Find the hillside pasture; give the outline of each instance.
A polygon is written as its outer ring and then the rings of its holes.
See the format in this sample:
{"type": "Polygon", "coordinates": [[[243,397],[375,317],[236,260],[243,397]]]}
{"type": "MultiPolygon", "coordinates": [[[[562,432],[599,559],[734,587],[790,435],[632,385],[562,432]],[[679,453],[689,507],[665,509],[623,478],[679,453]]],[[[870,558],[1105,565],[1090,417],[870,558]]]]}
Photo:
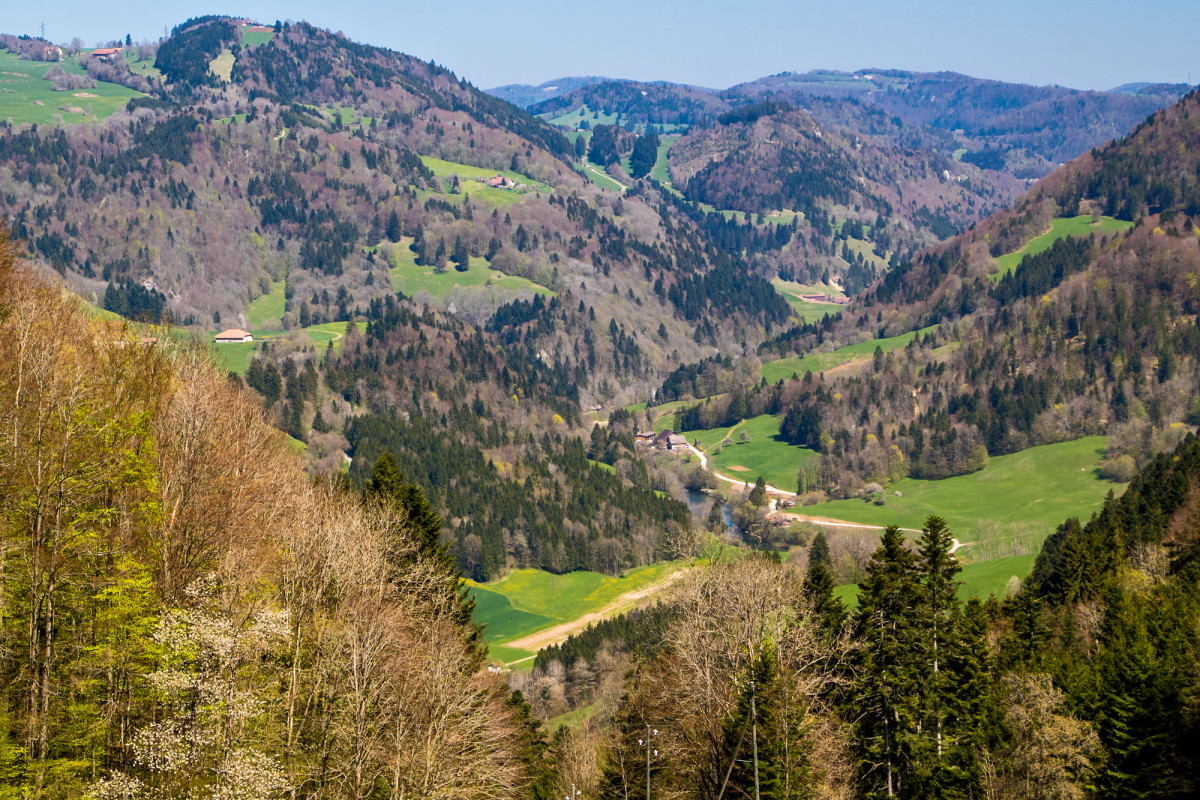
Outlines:
{"type": "Polygon", "coordinates": [[[770,383],[790,379],[793,373],[802,378],[806,372],[819,373],[847,363],[871,360],[877,346],[885,353],[903,348],[918,335],[924,336],[928,332],[935,330],[937,326],[930,326],[919,330],[893,337],[869,340],[840,348],[827,353],[811,353],[805,356],[768,361],[762,365],[761,375],[770,383]]]}
{"type": "Polygon", "coordinates": [[[820,455],[815,451],[788,443],[780,435],[780,418],[768,414],[745,420],[727,428],[685,432],[689,442],[698,442],[699,449],[705,452],[712,470],[734,479],[752,483],[761,475],[768,484],[785,491],[794,492],[797,485],[797,474],[801,463],[820,455]],[[743,433],[749,438],[743,442],[743,433]]]}
{"type": "Polygon", "coordinates": [[[116,84],[97,81],[95,87],[68,91],[55,91],[52,82],[42,78],[50,67],[59,67],[69,74],[85,76],[86,72],[77,61],[69,59],[59,62],[37,62],[21,60],[17,54],[0,48],[0,119],[14,125],[29,124],[54,124],[60,121],[66,124],[103,120],[125,107],[128,100],[143,94],[116,84]]]}
{"type": "Polygon", "coordinates": [[[259,46],[267,44],[274,35],[274,31],[254,31],[250,30],[250,26],[243,26],[241,33],[241,42],[242,46],[247,48],[259,46]]]}
{"type": "Polygon", "coordinates": [[[456,196],[468,195],[473,198],[487,201],[495,205],[510,205],[520,201],[527,192],[551,193],[553,187],[535,180],[524,174],[506,169],[500,170],[490,169],[448,161],[427,156],[420,156],[423,162],[439,179],[444,190],[448,192],[455,177],[459,180],[460,193],[456,196]],[[481,182],[497,175],[503,175],[518,185],[524,184],[527,188],[522,191],[490,187],[481,182]]]}
{"type": "Polygon", "coordinates": [[[471,257],[469,269],[460,273],[451,262],[443,273],[437,273],[432,266],[417,265],[415,255],[408,247],[412,242],[412,238],[404,237],[401,242],[391,246],[389,253],[390,275],[393,289],[411,296],[420,291],[424,291],[435,297],[442,297],[453,288],[475,288],[494,287],[514,293],[525,291],[551,296],[555,292],[522,277],[509,275],[490,268],[483,257],[471,257]]]}
{"type": "Polygon", "coordinates": [[[795,513],[876,526],[896,525],[919,530],[929,514],[944,517],[955,537],[965,545],[959,554],[976,562],[1037,551],[1045,537],[1067,518],[1077,517],[1085,521],[1100,508],[1109,490],[1119,495],[1125,487],[1100,477],[1097,465],[1104,457],[1108,437],[1094,436],[1061,443],[1030,448],[1014,454],[992,457],[985,468],[975,473],[939,480],[903,479],[887,486],[883,506],[861,499],[839,500],[794,509],[795,513]]]}
{"type": "Polygon", "coordinates": [[[839,296],[841,292],[831,287],[821,284],[804,284],[783,280],[777,277],[771,281],[776,290],[789,304],[800,319],[806,322],[814,322],[821,319],[826,315],[832,316],[841,312],[844,306],[832,303],[821,303],[802,300],[800,295],[825,294],[829,296],[839,296]]]}
{"type": "Polygon", "coordinates": [[[227,370],[243,376],[262,341],[292,339],[303,345],[324,348],[332,341],[335,350],[341,348],[341,341],[349,324],[357,327],[360,323],[332,322],[289,331],[277,330],[251,330],[254,341],[246,343],[226,343],[218,344],[213,341],[214,332],[201,334],[202,340],[208,342],[212,349],[214,359],[218,365],[227,370]]]}
{"type": "Polygon", "coordinates": [[[605,113],[591,109],[586,104],[555,116],[544,114],[540,116],[550,124],[562,128],[567,128],[573,130],[579,128],[581,122],[586,120],[589,126],[593,128],[598,125],[616,125],[620,115],[605,113]]]}
{"type": "Polygon", "coordinates": [[[260,296],[248,304],[245,314],[248,324],[254,328],[262,327],[263,323],[269,320],[280,320],[285,312],[285,281],[272,282],[271,291],[266,294],[260,296]]]}
{"type": "MultiPolygon", "coordinates": [[[[634,607],[656,589],[655,584],[667,580],[686,565],[681,562],[663,562],[631,570],[621,577],[582,571],[558,575],[535,569],[514,570],[502,579],[485,584],[465,580],[469,592],[476,600],[474,622],[485,625],[485,636],[493,661],[509,664],[532,657],[537,648],[511,647],[531,635],[564,625],[581,630],[587,626],[580,621],[589,615],[613,616],[634,607]]],[[[565,639],[565,635],[550,637],[557,640],[565,639]]]]}
{"type": "Polygon", "coordinates": [[[1120,220],[1110,217],[1101,217],[1098,221],[1091,214],[1072,217],[1055,218],[1051,223],[1050,229],[1027,242],[1022,248],[996,258],[1000,270],[990,276],[992,280],[999,281],[1004,275],[1013,272],[1025,256],[1038,254],[1050,248],[1056,241],[1072,236],[1101,235],[1128,231],[1135,223],[1120,220]]]}

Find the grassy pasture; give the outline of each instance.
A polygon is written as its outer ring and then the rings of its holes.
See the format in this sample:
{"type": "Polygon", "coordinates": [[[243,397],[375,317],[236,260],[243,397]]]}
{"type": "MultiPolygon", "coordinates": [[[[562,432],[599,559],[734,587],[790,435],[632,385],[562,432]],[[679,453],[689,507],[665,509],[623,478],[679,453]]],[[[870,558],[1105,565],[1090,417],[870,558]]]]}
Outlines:
{"type": "Polygon", "coordinates": [[[807,371],[818,373],[849,362],[870,360],[877,346],[885,353],[903,348],[917,335],[924,335],[938,326],[931,326],[926,328],[893,337],[865,341],[851,345],[826,353],[811,353],[805,356],[768,361],[762,365],[762,376],[770,383],[776,383],[779,379],[788,380],[794,373],[802,378],[807,371]]]}
{"type": "MultiPolygon", "coordinates": [[[[502,170],[490,169],[447,161],[427,156],[421,156],[422,162],[440,179],[452,179],[456,174],[459,178],[462,191],[474,197],[484,195],[476,195],[479,190],[492,188],[476,182],[476,179],[488,179],[498,174],[509,178],[517,184],[524,184],[532,190],[546,192],[553,191],[550,186],[521,173],[506,169],[502,170]]],[[[505,196],[521,197],[519,193],[509,190],[491,189],[505,196]]],[[[443,181],[445,188],[449,188],[449,180],[443,181]]]]}
{"type": "Polygon", "coordinates": [[[586,120],[592,128],[598,125],[615,125],[618,120],[618,115],[601,113],[597,110],[590,109],[588,106],[584,105],[578,108],[563,113],[557,116],[551,117],[547,115],[541,115],[544,120],[557,127],[575,129],[579,127],[581,122],[586,120]]]}
{"type": "Polygon", "coordinates": [[[767,483],[785,491],[796,491],[798,466],[805,460],[818,457],[817,451],[789,444],[780,437],[780,418],[768,415],[763,415],[748,419],[728,428],[686,432],[689,442],[699,441],[699,446],[708,456],[710,468],[728,477],[752,483],[761,475],[767,483]],[[749,441],[742,441],[742,433],[748,434],[749,441]]]}
{"type": "Polygon", "coordinates": [[[834,296],[842,294],[838,290],[822,285],[811,285],[785,281],[777,277],[770,282],[790,305],[795,313],[804,321],[817,321],[827,314],[832,316],[840,312],[844,307],[835,304],[815,303],[802,300],[798,295],[823,293],[834,296]]]}
{"type": "Polygon", "coordinates": [[[1127,231],[1133,227],[1133,223],[1109,217],[1102,217],[1096,222],[1091,214],[1067,218],[1058,218],[1052,221],[1050,229],[1029,241],[1022,248],[998,258],[999,271],[990,276],[995,282],[1015,269],[1026,255],[1034,255],[1049,249],[1056,241],[1072,236],[1085,236],[1095,234],[1105,234],[1127,231]]]}
{"type": "Polygon", "coordinates": [[[49,68],[56,66],[71,74],[86,75],[85,70],[75,61],[68,59],[61,62],[37,62],[21,60],[17,54],[0,49],[0,119],[15,124],[54,124],[60,120],[66,124],[102,120],[123,109],[128,100],[143,94],[116,84],[100,82],[93,88],[68,91],[54,91],[53,84],[42,77],[49,68]],[[69,112],[64,108],[80,109],[69,112]]]}
{"type": "Polygon", "coordinates": [[[602,189],[614,191],[623,192],[625,188],[620,182],[610,176],[598,166],[589,162],[579,169],[582,175],[602,189]]]}
{"type": "Polygon", "coordinates": [[[650,177],[663,184],[671,184],[669,166],[669,151],[673,144],[678,140],[679,136],[661,136],[655,164],[650,173],[650,177]]]}
{"type": "Polygon", "coordinates": [[[934,514],[943,517],[964,547],[960,552],[966,558],[984,561],[1003,551],[1012,536],[1025,541],[1015,542],[1036,549],[1044,538],[1069,516],[1086,520],[1099,509],[1109,490],[1119,494],[1124,487],[1101,478],[1096,467],[1103,457],[1108,438],[1099,436],[1030,448],[1015,454],[993,457],[985,468],[973,474],[932,481],[907,478],[887,486],[885,506],[859,500],[839,500],[796,509],[799,513],[879,526],[894,524],[919,530],[927,516],[934,514]]]}
{"type": "Polygon", "coordinates": [[[271,292],[260,296],[247,305],[246,312],[246,317],[248,324],[255,328],[260,327],[267,320],[280,320],[285,312],[285,286],[284,281],[277,281],[272,283],[271,292]]]}
{"type": "Polygon", "coordinates": [[[333,342],[334,349],[340,348],[342,338],[347,328],[347,322],[325,323],[291,331],[273,330],[252,330],[254,341],[247,343],[229,343],[217,344],[212,342],[213,333],[202,334],[202,338],[211,344],[217,363],[227,370],[244,375],[259,345],[263,340],[276,339],[295,338],[319,348],[325,347],[329,342],[333,342]]]}
{"type": "Polygon", "coordinates": [[[527,651],[506,646],[507,643],[552,626],[571,621],[604,608],[622,595],[642,588],[679,569],[681,564],[674,562],[664,562],[627,571],[623,577],[618,577],[583,571],[558,575],[535,569],[514,570],[498,581],[482,584],[469,580],[465,581],[472,596],[476,599],[475,622],[486,625],[485,636],[493,659],[509,663],[535,654],[527,651]]]}
{"type": "Polygon", "coordinates": [[[273,31],[262,32],[258,31],[250,31],[248,26],[243,26],[241,43],[243,47],[251,47],[260,46],[268,43],[273,36],[273,31]]]}
{"type": "Polygon", "coordinates": [[[225,49],[215,58],[209,63],[209,72],[221,79],[227,82],[231,79],[232,68],[235,62],[235,58],[231,50],[225,49]]]}
{"type": "Polygon", "coordinates": [[[451,263],[443,274],[436,274],[432,266],[424,266],[416,264],[415,255],[407,246],[413,241],[405,236],[401,242],[390,248],[390,275],[393,288],[410,296],[419,291],[425,291],[435,297],[442,297],[454,287],[466,288],[491,286],[514,292],[524,290],[549,296],[555,294],[551,290],[519,276],[510,276],[490,268],[483,257],[471,257],[469,269],[465,272],[458,272],[451,263]]]}

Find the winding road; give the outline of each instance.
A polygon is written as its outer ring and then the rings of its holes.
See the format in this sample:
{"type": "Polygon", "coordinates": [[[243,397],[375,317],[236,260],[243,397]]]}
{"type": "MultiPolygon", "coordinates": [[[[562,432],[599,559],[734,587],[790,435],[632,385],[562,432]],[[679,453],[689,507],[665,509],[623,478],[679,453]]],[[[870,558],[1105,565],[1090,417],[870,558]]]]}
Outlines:
{"type": "MultiPolygon", "coordinates": [[[[877,530],[884,530],[883,526],[856,523],[824,517],[819,517],[795,513],[791,513],[786,515],[795,518],[800,521],[826,527],[877,530]]],[[[715,471],[708,466],[708,459],[704,453],[689,443],[687,447],[699,460],[703,469],[710,472],[715,477],[738,488],[749,489],[754,486],[750,483],[731,478],[715,471]]],[[[767,484],[765,487],[768,493],[785,497],[794,498],[798,496],[795,492],[789,492],[767,484]]],[[[952,546],[950,551],[952,554],[965,545],[956,538],[952,538],[952,546]]],[[[899,530],[910,533],[922,533],[921,529],[899,528],[899,530]]],[[[772,511],[778,515],[784,512],[772,511]]]]}

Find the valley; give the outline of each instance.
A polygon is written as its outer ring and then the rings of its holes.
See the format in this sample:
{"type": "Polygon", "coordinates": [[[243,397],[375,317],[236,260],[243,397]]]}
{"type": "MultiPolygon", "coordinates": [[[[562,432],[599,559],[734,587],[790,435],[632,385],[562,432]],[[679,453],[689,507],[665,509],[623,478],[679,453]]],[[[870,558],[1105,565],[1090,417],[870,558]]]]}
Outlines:
{"type": "MultiPolygon", "coordinates": [[[[484,797],[517,800],[594,797],[924,797],[1188,797],[1196,792],[1200,635],[1200,93],[1184,84],[1144,82],[1099,92],[899,69],[785,71],[726,87],[583,76],[485,90],[448,66],[281,14],[279,21],[206,14],[178,22],[153,39],[58,43],[22,31],[0,34],[0,575],[0,794],[43,799],[484,797]]],[[[544,54],[534,35],[520,53],[500,34],[489,39],[496,63],[544,54]]],[[[479,54],[464,34],[444,57],[479,54]]],[[[424,37],[411,8],[399,30],[424,37]]]]}

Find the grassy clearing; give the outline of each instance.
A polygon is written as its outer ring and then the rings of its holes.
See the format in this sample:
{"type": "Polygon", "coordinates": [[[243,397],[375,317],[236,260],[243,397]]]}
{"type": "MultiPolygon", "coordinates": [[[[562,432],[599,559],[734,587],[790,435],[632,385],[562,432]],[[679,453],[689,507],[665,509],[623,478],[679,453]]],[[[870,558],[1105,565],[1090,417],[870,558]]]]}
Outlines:
{"type": "Polygon", "coordinates": [[[763,415],[745,420],[729,428],[689,432],[685,434],[690,442],[698,441],[700,449],[706,453],[711,468],[726,476],[752,483],[761,475],[767,483],[785,491],[795,491],[799,466],[804,461],[819,456],[815,451],[790,444],[780,437],[780,418],[768,415],[763,415]],[[749,438],[743,442],[743,433],[749,438]]]}
{"type": "MultiPolygon", "coordinates": [[[[476,183],[476,179],[489,179],[499,174],[511,179],[518,185],[523,183],[531,190],[546,192],[553,191],[550,186],[521,173],[510,170],[497,170],[467,165],[426,156],[421,156],[423,163],[440,179],[450,179],[458,175],[463,192],[468,193],[475,198],[479,190],[492,188],[476,183]]],[[[492,189],[492,191],[508,196],[520,197],[519,193],[509,190],[492,189]]],[[[449,180],[443,182],[449,189],[449,180]]]]}
{"type": "Polygon", "coordinates": [[[663,184],[671,184],[669,165],[669,150],[680,137],[678,136],[661,136],[655,164],[650,173],[651,178],[663,184]]]}
{"type": "Polygon", "coordinates": [[[131,48],[123,51],[124,59],[132,72],[154,78],[161,78],[163,73],[154,66],[154,57],[143,59],[138,56],[136,48],[131,48]]]}
{"type": "Polygon", "coordinates": [[[1101,217],[1097,222],[1091,214],[1067,218],[1058,218],[1052,221],[1050,229],[1044,233],[1032,239],[1023,248],[998,258],[999,271],[989,277],[996,281],[1014,270],[1026,255],[1035,255],[1046,250],[1057,241],[1072,236],[1083,236],[1095,234],[1106,234],[1126,231],[1132,228],[1134,223],[1120,220],[1110,217],[1101,217]]]}
{"type": "Polygon", "coordinates": [[[824,293],[828,296],[836,296],[842,294],[837,289],[823,285],[809,285],[786,281],[776,277],[771,283],[790,305],[795,313],[804,321],[809,322],[819,320],[826,315],[834,315],[840,312],[844,306],[827,303],[815,303],[802,300],[799,295],[824,293]]]}
{"type": "Polygon", "coordinates": [[[1048,533],[1069,517],[1087,518],[1101,506],[1109,490],[1119,494],[1124,486],[1101,479],[1096,465],[1104,456],[1108,438],[1099,436],[1032,448],[1014,454],[992,458],[984,470],[968,475],[933,481],[904,479],[888,486],[884,507],[860,500],[840,500],[797,509],[799,513],[879,526],[894,524],[919,530],[926,517],[934,513],[944,518],[959,541],[969,545],[962,549],[962,556],[982,562],[1018,548],[1034,553],[1048,533]]]}
{"type": "Polygon", "coordinates": [[[589,162],[579,169],[580,173],[591,182],[603,189],[608,190],[622,192],[625,190],[625,186],[612,177],[595,165],[589,162]]]}
{"type": "MultiPolygon", "coordinates": [[[[333,322],[290,331],[274,330],[252,330],[254,341],[247,343],[235,343],[211,344],[217,364],[229,371],[244,375],[260,343],[265,340],[294,338],[304,344],[322,348],[333,342],[334,350],[339,349],[348,324],[352,324],[357,327],[359,323],[333,322]]],[[[202,335],[207,341],[212,342],[213,333],[202,335]]]]}
{"type": "Polygon", "coordinates": [[[549,296],[553,295],[554,291],[521,277],[507,275],[489,267],[486,260],[481,257],[471,257],[469,269],[465,272],[459,272],[450,264],[444,273],[436,274],[432,266],[424,266],[416,264],[415,255],[408,247],[413,239],[406,237],[390,248],[390,273],[393,289],[411,296],[419,291],[424,291],[435,297],[441,297],[454,288],[494,287],[513,292],[524,290],[549,296]]]}
{"type": "Polygon", "coordinates": [[[271,291],[257,298],[248,305],[246,311],[246,317],[248,324],[255,328],[261,327],[266,320],[281,320],[285,310],[285,284],[282,280],[272,283],[271,291]]]}
{"type": "Polygon", "coordinates": [[[515,570],[501,580],[485,584],[465,581],[476,600],[475,622],[486,625],[485,634],[493,659],[508,663],[533,654],[517,648],[507,647],[507,643],[552,626],[578,619],[586,614],[596,612],[624,594],[640,589],[680,569],[682,564],[678,562],[664,562],[631,570],[619,578],[592,572],[575,572],[559,575],[533,569],[515,570]]]}
{"type": "Polygon", "coordinates": [[[475,620],[486,624],[485,637],[488,642],[493,642],[516,638],[532,631],[547,627],[555,622],[554,619],[514,608],[509,597],[498,592],[491,591],[480,586],[472,586],[470,592],[476,601],[475,620]]]}
{"type": "Polygon", "coordinates": [[[612,125],[617,124],[620,115],[603,113],[598,110],[593,110],[584,105],[554,117],[542,115],[543,119],[557,127],[569,128],[573,130],[579,128],[581,122],[586,120],[591,128],[597,125],[612,125]]]}
{"type": "Polygon", "coordinates": [[[597,704],[591,704],[546,720],[543,724],[543,728],[549,732],[553,732],[564,726],[572,730],[576,729],[588,722],[599,710],[597,704]]]}
{"type": "Polygon", "coordinates": [[[67,124],[102,120],[123,109],[128,100],[143,94],[113,83],[98,82],[94,88],[58,92],[54,91],[52,82],[42,79],[49,67],[56,66],[71,74],[86,75],[85,70],[73,59],[60,62],[34,62],[21,60],[17,54],[0,49],[0,119],[15,125],[30,123],[35,124],[54,124],[60,121],[67,124]]]}
{"type": "Polygon", "coordinates": [[[209,63],[209,72],[219,78],[227,82],[231,79],[231,75],[235,60],[233,53],[229,49],[225,49],[215,58],[209,63]]]}
{"type": "Polygon", "coordinates": [[[248,26],[243,26],[241,43],[243,47],[252,47],[264,45],[270,41],[273,36],[273,31],[250,31],[248,26]]]}
{"type": "Polygon", "coordinates": [[[929,327],[897,336],[882,339],[870,340],[851,345],[826,353],[814,353],[801,357],[782,359],[767,362],[762,365],[762,376],[770,383],[789,379],[794,374],[803,377],[806,372],[821,372],[849,362],[870,360],[877,346],[885,353],[903,348],[917,335],[924,335],[938,326],[929,327]]]}

